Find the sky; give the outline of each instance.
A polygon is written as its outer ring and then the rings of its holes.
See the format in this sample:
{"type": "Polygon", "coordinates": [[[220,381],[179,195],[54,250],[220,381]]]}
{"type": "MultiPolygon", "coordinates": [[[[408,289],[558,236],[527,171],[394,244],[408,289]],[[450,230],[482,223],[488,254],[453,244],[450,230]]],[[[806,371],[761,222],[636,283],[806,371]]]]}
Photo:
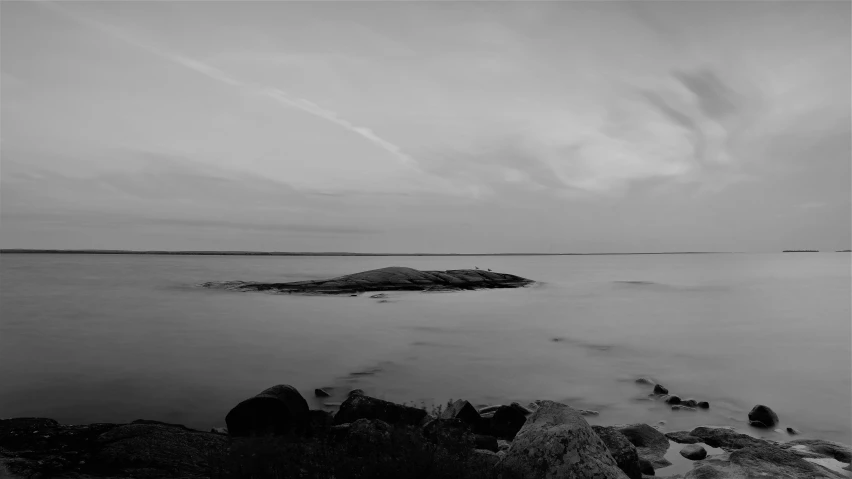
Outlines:
{"type": "Polygon", "coordinates": [[[413,253],[757,251],[849,249],[852,242],[851,2],[792,1],[682,2],[211,2],[50,2],[2,1],[0,11],[0,244],[4,248],[308,251],[413,253]]]}

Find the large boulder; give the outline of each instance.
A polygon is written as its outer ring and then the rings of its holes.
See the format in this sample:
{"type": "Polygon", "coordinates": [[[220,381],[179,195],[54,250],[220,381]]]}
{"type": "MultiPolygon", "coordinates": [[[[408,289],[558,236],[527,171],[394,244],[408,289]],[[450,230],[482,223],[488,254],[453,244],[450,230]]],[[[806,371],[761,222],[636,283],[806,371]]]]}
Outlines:
{"type": "Polygon", "coordinates": [[[480,414],[468,401],[462,400],[457,400],[451,404],[441,413],[440,418],[445,419],[458,419],[472,427],[477,427],[481,420],[480,414]]]}
{"type": "Polygon", "coordinates": [[[639,457],[647,460],[651,462],[655,468],[660,468],[668,466],[672,464],[664,457],[669,447],[669,441],[663,433],[656,429],[646,424],[633,424],[631,425],[621,425],[615,426],[615,429],[625,436],[636,447],[639,457]]]}
{"type": "Polygon", "coordinates": [[[639,457],[635,447],[625,436],[612,427],[593,425],[592,428],[604,443],[620,469],[631,479],[641,479],[642,474],[639,462],[639,457]]]}
{"type": "Polygon", "coordinates": [[[226,417],[227,428],[231,436],[247,436],[284,435],[302,432],[310,421],[309,405],[296,389],[288,385],[276,385],[263,391],[258,395],[241,402],[228,413],[226,417]]]}
{"type": "Polygon", "coordinates": [[[502,406],[495,411],[493,416],[490,420],[490,427],[489,425],[490,434],[499,438],[504,439],[512,440],[523,426],[527,420],[527,416],[519,409],[511,406],[502,406]]]}
{"type": "Polygon", "coordinates": [[[751,425],[757,427],[770,428],[775,426],[779,421],[777,414],[770,408],[764,405],[756,405],[748,414],[748,418],[751,425]]]}
{"type": "Polygon", "coordinates": [[[335,424],[341,424],[353,422],[359,419],[377,419],[393,425],[418,425],[427,414],[424,410],[397,404],[363,395],[352,395],[343,402],[335,416],[335,424]]]}
{"type": "Polygon", "coordinates": [[[543,401],[537,411],[531,415],[516,436],[512,445],[501,464],[502,479],[529,479],[547,477],[568,477],[578,479],[624,479],[628,477],[621,471],[604,443],[579,413],[566,405],[550,401],[543,401]]]}

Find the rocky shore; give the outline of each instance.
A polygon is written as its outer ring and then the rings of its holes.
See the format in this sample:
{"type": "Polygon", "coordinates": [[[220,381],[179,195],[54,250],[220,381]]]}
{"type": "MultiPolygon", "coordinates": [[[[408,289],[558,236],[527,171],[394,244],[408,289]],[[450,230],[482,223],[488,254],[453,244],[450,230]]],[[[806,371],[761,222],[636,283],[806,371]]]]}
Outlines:
{"type": "Polygon", "coordinates": [[[471,270],[423,271],[402,267],[388,267],[324,280],[281,283],[271,283],[236,281],[212,282],[202,283],[202,287],[240,291],[247,291],[296,294],[355,294],[369,292],[394,291],[459,291],[485,289],[516,288],[532,285],[535,281],[513,275],[477,269],[471,270]]]}
{"type": "MultiPolygon", "coordinates": [[[[750,478],[827,479],[849,477],[850,446],[816,439],[798,439],[783,443],[757,438],[726,428],[702,426],[688,431],[663,432],[647,424],[589,426],[582,411],[554,401],[535,401],[525,406],[517,403],[476,408],[464,399],[428,411],[367,396],[360,390],[349,391],[336,413],[310,409],[304,397],[290,385],[276,385],[240,403],[225,416],[226,427],[204,432],[178,425],[140,419],[129,424],[64,425],[47,418],[20,418],[0,420],[0,478],[103,478],[110,477],[161,478],[475,478],[524,479],[528,478],[631,479],[666,477],[685,479],[750,478]],[[684,474],[655,476],[655,471],[671,464],[663,455],[676,443],[681,456],[693,462],[692,469],[684,474]],[[705,447],[722,452],[709,455],[705,447]]],[[[749,414],[749,419],[766,427],[778,417],[769,407],[758,405],[749,414]]],[[[314,392],[320,398],[329,394],[321,388],[314,392]]]]}

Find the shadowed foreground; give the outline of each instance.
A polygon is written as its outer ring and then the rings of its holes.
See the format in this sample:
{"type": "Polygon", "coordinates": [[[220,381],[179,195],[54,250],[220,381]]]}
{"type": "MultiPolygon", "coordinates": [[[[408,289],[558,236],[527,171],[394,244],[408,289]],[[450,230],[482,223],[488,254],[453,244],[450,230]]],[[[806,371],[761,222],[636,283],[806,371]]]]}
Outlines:
{"type": "Polygon", "coordinates": [[[237,281],[215,282],[202,283],[202,287],[242,291],[256,291],[280,293],[330,294],[347,294],[382,291],[459,291],[485,289],[516,288],[532,285],[534,281],[514,275],[481,270],[421,271],[404,267],[388,267],[325,280],[279,283],[268,283],[237,281]]]}

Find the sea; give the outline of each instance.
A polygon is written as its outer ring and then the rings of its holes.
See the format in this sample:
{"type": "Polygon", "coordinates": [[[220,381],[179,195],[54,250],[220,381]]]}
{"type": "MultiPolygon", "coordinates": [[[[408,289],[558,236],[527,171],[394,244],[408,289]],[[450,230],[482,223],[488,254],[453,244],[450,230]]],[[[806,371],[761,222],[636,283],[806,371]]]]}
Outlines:
{"type": "Polygon", "coordinates": [[[852,443],[852,339],[850,328],[852,293],[849,253],[780,253],[526,256],[222,256],[64,254],[0,254],[0,418],[38,416],[73,424],[151,419],[205,429],[224,426],[226,413],[236,404],[276,384],[292,384],[314,408],[333,411],[349,390],[359,388],[372,396],[429,409],[458,398],[479,406],[548,399],[600,413],[586,418],[592,424],[649,423],[669,432],[703,425],[732,426],[751,435],[785,441],[791,438],[783,429],[792,427],[809,437],[852,443]],[[479,268],[518,275],[538,282],[526,288],[442,293],[392,292],[383,300],[369,296],[304,296],[215,290],[199,287],[202,282],[235,280],[284,282],[327,278],[390,266],[432,270],[479,268]],[[641,376],[659,382],[679,397],[709,401],[709,410],[677,411],[648,397],[651,387],[634,382],[641,376]],[[770,406],[781,418],[777,429],[761,430],[748,426],[747,413],[756,403],[770,406]],[[331,388],[332,398],[316,398],[315,388],[331,388]]]}

